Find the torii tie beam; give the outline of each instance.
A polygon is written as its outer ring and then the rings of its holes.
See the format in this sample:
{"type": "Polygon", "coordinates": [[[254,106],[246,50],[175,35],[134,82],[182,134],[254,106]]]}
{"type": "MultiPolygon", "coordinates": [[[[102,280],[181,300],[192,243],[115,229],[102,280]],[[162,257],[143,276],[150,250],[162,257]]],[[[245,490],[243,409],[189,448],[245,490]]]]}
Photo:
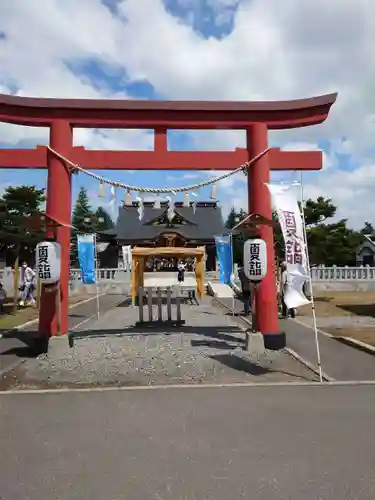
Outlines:
{"type": "MultiPolygon", "coordinates": [[[[322,123],[328,116],[331,107],[337,98],[337,93],[313,98],[290,101],[266,102],[236,102],[107,100],[43,99],[0,95],[0,121],[29,126],[48,127],[50,131],[50,147],[65,157],[89,170],[230,170],[235,169],[268,148],[268,130],[298,128],[322,123]],[[109,151],[87,150],[82,147],[73,147],[73,128],[154,129],[154,151],[109,151]],[[167,144],[167,129],[246,129],[247,148],[224,152],[210,151],[168,151],[167,144]]],[[[71,172],[59,158],[47,151],[44,146],[28,150],[20,149],[0,150],[0,168],[48,168],[48,173],[46,213],[55,220],[61,221],[67,225],[57,228],[57,239],[62,248],[61,291],[61,332],[68,333],[68,298],[71,204],[71,172]]],[[[248,176],[248,210],[268,219],[272,217],[270,196],[265,184],[270,182],[270,170],[320,170],[322,166],[322,153],[318,151],[290,152],[271,147],[270,151],[251,166],[248,176]]],[[[264,338],[266,348],[279,349],[285,346],[285,334],[279,330],[274,268],[273,228],[261,226],[260,235],[267,243],[269,272],[258,288],[256,300],[258,314],[258,326],[264,338]]],[[[56,296],[52,293],[47,294],[42,292],[39,322],[40,335],[49,336],[57,334],[57,319],[56,296]]]]}

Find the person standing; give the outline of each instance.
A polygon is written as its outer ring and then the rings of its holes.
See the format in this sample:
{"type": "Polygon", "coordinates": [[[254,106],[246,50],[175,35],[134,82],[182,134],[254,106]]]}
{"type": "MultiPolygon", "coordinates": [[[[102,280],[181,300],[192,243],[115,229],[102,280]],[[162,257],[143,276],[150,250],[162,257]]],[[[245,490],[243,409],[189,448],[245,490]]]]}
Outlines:
{"type": "Polygon", "coordinates": [[[22,263],[23,274],[22,297],[20,302],[20,306],[24,306],[27,301],[34,306],[37,304],[33,296],[33,292],[35,287],[34,282],[36,274],[31,267],[28,266],[27,262],[22,263]]]}
{"type": "Polygon", "coordinates": [[[2,283],[0,283],[0,314],[4,314],[5,312],[4,306],[5,300],[7,296],[7,294],[4,288],[2,283]]]}
{"type": "Polygon", "coordinates": [[[284,261],[281,265],[281,271],[280,290],[282,310],[282,314],[283,318],[288,318],[289,314],[291,318],[295,318],[295,309],[292,309],[294,308],[288,310],[287,306],[285,302],[285,295],[287,291],[289,284],[287,268],[287,266],[285,262],[284,261]]]}
{"type": "Polygon", "coordinates": [[[244,268],[245,267],[241,266],[238,271],[238,275],[240,280],[241,286],[243,303],[244,307],[244,315],[247,316],[251,313],[251,283],[249,279],[247,277],[245,273],[244,268]]]}
{"type": "Polygon", "coordinates": [[[177,278],[179,283],[185,282],[184,281],[185,275],[185,271],[186,267],[184,262],[182,261],[180,261],[178,265],[178,274],[177,278]]]}

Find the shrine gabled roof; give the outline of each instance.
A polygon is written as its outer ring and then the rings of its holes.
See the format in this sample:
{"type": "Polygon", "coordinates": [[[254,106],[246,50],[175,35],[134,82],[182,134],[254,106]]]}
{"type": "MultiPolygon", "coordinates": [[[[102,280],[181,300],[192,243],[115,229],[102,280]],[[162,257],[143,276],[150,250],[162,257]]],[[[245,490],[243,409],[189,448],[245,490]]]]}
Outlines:
{"type": "Polygon", "coordinates": [[[101,233],[104,236],[110,236],[120,241],[132,241],[151,240],[166,232],[175,233],[179,234],[185,238],[191,240],[200,240],[202,241],[213,240],[215,236],[228,232],[223,221],[221,210],[216,202],[202,202],[197,204],[195,214],[192,207],[184,207],[182,203],[176,203],[174,212],[186,222],[182,225],[176,224],[168,225],[162,224],[153,226],[152,222],[163,217],[167,210],[167,205],[163,203],[160,209],[153,208],[153,203],[144,203],[144,217],[140,222],[138,211],[138,203],[134,201],[132,206],[125,206],[119,209],[119,216],[115,228],[101,233]]]}

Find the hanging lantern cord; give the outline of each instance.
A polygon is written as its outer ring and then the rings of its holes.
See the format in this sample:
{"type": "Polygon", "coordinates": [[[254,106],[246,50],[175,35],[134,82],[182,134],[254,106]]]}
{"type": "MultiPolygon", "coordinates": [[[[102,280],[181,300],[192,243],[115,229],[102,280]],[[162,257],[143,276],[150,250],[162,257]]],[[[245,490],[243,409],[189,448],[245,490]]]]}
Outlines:
{"type": "Polygon", "coordinates": [[[170,188],[152,188],[140,187],[110,180],[89,171],[74,163],[47,145],[47,149],[62,161],[66,163],[73,171],[77,171],[83,173],[100,182],[119,188],[140,193],[157,194],[164,194],[168,193],[173,194],[196,190],[216,183],[222,180],[238,173],[242,171],[246,175],[249,167],[258,160],[268,153],[270,149],[269,147],[250,160],[242,164],[241,166],[234,170],[203,182],[182,187],[170,188]]]}

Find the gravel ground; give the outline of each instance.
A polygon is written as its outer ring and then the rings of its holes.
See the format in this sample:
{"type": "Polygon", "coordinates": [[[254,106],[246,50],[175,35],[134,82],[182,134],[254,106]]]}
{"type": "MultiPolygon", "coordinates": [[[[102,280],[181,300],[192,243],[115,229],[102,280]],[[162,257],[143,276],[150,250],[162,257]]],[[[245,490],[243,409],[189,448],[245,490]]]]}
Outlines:
{"type": "Polygon", "coordinates": [[[206,301],[197,306],[182,305],[182,315],[186,322],[184,326],[169,331],[151,330],[146,332],[134,326],[138,318],[138,309],[130,306],[117,307],[103,314],[99,320],[84,324],[79,331],[84,334],[91,331],[91,336],[75,339],[74,347],[69,349],[66,337],[53,339],[49,353],[38,358],[28,360],[5,380],[2,388],[89,387],[93,386],[214,383],[239,383],[243,382],[316,380],[314,374],[285,352],[268,352],[259,357],[251,356],[243,350],[245,334],[232,319],[206,301]],[[93,336],[94,331],[101,336],[93,336]]]}

